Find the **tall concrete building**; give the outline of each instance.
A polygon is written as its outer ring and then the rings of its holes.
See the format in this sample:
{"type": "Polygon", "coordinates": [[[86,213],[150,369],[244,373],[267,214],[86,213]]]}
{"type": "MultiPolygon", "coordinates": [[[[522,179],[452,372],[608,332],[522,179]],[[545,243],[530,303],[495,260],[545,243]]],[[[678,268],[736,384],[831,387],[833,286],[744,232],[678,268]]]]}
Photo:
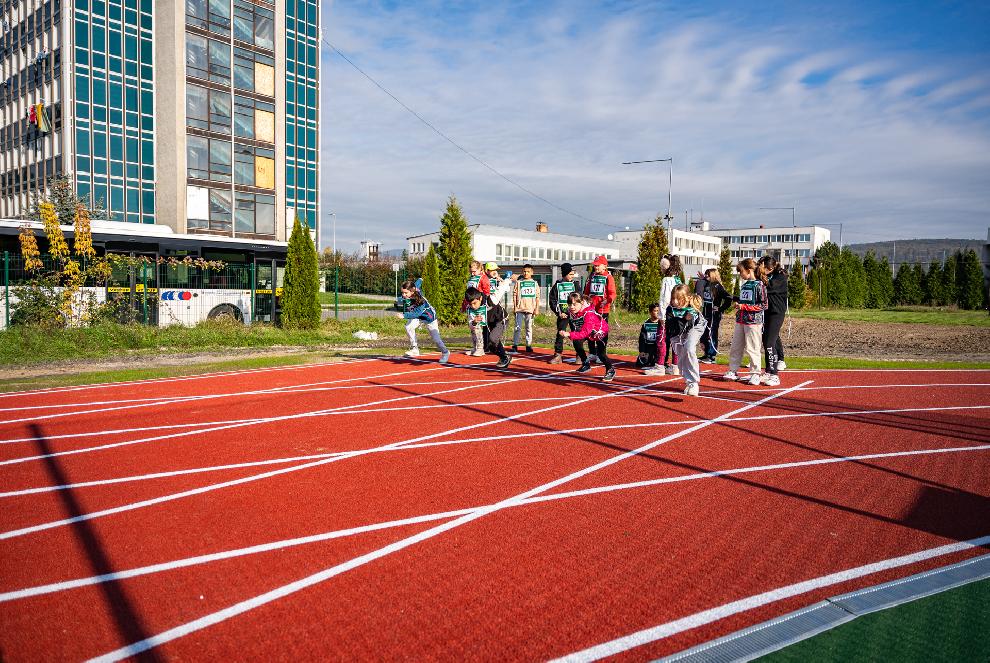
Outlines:
{"type": "Polygon", "coordinates": [[[27,212],[33,195],[44,190],[55,175],[71,175],[79,194],[104,203],[114,220],[170,226],[176,233],[283,240],[297,214],[315,231],[319,221],[319,0],[0,0],[0,217],[15,217],[27,212]]]}

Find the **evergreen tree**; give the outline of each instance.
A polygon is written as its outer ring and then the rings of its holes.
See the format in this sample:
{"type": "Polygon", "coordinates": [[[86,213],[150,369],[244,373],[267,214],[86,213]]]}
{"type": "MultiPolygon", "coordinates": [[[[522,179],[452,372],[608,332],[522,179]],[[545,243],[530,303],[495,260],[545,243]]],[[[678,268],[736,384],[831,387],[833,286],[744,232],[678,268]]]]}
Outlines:
{"type": "Polygon", "coordinates": [[[803,274],[803,269],[799,258],[793,264],[788,281],[788,299],[790,308],[797,309],[803,308],[805,304],[805,299],[806,287],[803,274]]]}
{"type": "Polygon", "coordinates": [[[956,270],[956,263],[955,256],[949,256],[945,262],[942,269],[943,281],[940,293],[939,305],[954,305],[957,299],[956,294],[957,287],[956,270]]]}
{"type": "MultiPolygon", "coordinates": [[[[431,243],[422,265],[422,292],[424,296],[431,304],[439,299],[442,287],[438,262],[437,255],[435,248],[431,243]]],[[[416,278],[411,273],[408,278],[416,278]]]]}
{"type": "Polygon", "coordinates": [[[440,280],[440,286],[432,303],[436,309],[440,322],[447,325],[456,324],[462,320],[461,305],[464,294],[464,286],[470,274],[470,264],[472,260],[471,237],[467,227],[467,220],[455,196],[451,195],[441,219],[440,242],[436,254],[440,280]]]}
{"type": "Polygon", "coordinates": [[[951,295],[949,303],[953,305],[961,306],[961,302],[963,298],[963,294],[967,288],[967,273],[965,269],[965,258],[963,253],[957,250],[952,257],[954,276],[954,287],[949,295],[951,295]]]}
{"type": "Polygon", "coordinates": [[[910,265],[902,263],[897,272],[894,282],[895,301],[899,304],[906,305],[911,305],[916,304],[920,301],[922,294],[921,286],[918,279],[915,269],[910,265]]]}
{"type": "Polygon", "coordinates": [[[965,275],[963,288],[960,292],[959,307],[969,310],[981,309],[984,305],[985,289],[982,269],[979,258],[974,250],[971,249],[965,253],[963,271],[965,275]]]}
{"type": "Polygon", "coordinates": [[[894,284],[892,270],[886,256],[879,262],[875,277],[876,281],[876,292],[878,308],[887,308],[894,300],[894,284]]]}
{"type": "Polygon", "coordinates": [[[730,287],[735,279],[735,271],[729,248],[725,246],[721,249],[718,269],[723,285],[726,289],[731,289],[730,287]]]}
{"type": "Polygon", "coordinates": [[[866,279],[866,284],[864,296],[864,307],[871,309],[883,308],[880,302],[880,291],[879,274],[880,266],[876,259],[874,252],[870,249],[864,257],[863,263],[863,267],[866,279]]]}
{"type": "Polygon", "coordinates": [[[944,278],[940,262],[936,260],[931,262],[928,271],[925,275],[923,281],[923,303],[933,306],[938,306],[942,298],[942,290],[944,283],[944,278]]]}
{"type": "Polygon", "coordinates": [[[666,232],[662,224],[662,219],[659,215],[653,222],[646,225],[639,243],[637,260],[638,270],[634,273],[632,281],[631,310],[645,313],[650,305],[659,301],[661,285],[663,276],[660,270],[660,260],[668,251],[668,244],[666,232]]]}
{"type": "Polygon", "coordinates": [[[846,247],[841,250],[841,264],[842,280],[844,285],[843,296],[843,305],[852,308],[863,308],[865,300],[867,281],[863,263],[856,254],[846,247]]]}
{"type": "Polygon", "coordinates": [[[819,306],[824,307],[840,306],[844,300],[845,285],[841,278],[841,254],[837,245],[829,241],[820,246],[816,252],[813,260],[819,287],[819,306]]]}
{"type": "Polygon", "coordinates": [[[920,263],[915,263],[912,268],[914,281],[916,283],[917,287],[914,304],[918,305],[922,304],[924,297],[924,283],[925,273],[924,269],[920,263]]]}
{"type": "Polygon", "coordinates": [[[321,309],[318,298],[319,281],[318,270],[318,256],[308,229],[296,216],[288,246],[282,301],[282,325],[291,328],[315,328],[321,322],[321,309]]]}

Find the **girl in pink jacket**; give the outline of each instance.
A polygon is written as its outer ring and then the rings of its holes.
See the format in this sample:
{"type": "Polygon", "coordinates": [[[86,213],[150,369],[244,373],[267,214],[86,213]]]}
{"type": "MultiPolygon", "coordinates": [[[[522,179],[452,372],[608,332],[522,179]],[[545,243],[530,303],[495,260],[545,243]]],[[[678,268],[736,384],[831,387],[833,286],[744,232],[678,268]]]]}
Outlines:
{"type": "Polygon", "coordinates": [[[587,339],[590,352],[597,356],[606,369],[603,380],[607,382],[612,381],[615,375],[615,368],[606,353],[606,347],[609,329],[608,322],[602,314],[598,313],[588,300],[581,293],[573,292],[568,297],[570,330],[560,330],[560,335],[571,339],[581,365],[577,370],[578,373],[586,373],[592,369],[582,342],[587,339]]]}

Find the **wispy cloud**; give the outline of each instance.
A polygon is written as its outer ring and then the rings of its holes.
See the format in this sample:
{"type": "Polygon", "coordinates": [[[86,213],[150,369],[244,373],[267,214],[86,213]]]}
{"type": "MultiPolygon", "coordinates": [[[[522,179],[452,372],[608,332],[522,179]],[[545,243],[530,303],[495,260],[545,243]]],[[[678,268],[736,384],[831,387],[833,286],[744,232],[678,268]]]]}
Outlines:
{"type": "MultiPolygon", "coordinates": [[[[986,118],[990,80],[969,55],[929,57],[881,50],[844,39],[815,39],[814,26],[791,17],[788,23],[763,26],[726,12],[678,14],[662,6],[619,3],[613,7],[498,3],[474,7],[399,3],[395,7],[334,5],[324,11],[328,37],[386,87],[468,149],[520,183],[568,209],[611,224],[638,226],[666,207],[666,166],[620,166],[624,160],[674,157],[674,210],[678,219],[689,207],[720,225],[789,222],[757,207],[796,205],[799,223],[845,223],[845,237],[855,240],[911,236],[982,236],[986,231],[990,192],[990,122],[986,118]]],[[[472,221],[531,227],[540,218],[557,231],[601,235],[609,229],[558,212],[502,181],[424,127],[340,59],[325,54],[323,209],[337,211],[338,241],[349,248],[365,236],[399,248],[405,236],[434,229],[448,194],[456,193],[472,221]]]]}

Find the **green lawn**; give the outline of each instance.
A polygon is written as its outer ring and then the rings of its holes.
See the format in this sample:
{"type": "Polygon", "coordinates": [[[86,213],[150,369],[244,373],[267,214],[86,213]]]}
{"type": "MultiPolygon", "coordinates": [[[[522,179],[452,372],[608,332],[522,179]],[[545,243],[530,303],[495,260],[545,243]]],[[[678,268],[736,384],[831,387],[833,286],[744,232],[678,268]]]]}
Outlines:
{"type": "Polygon", "coordinates": [[[843,625],[758,659],[762,663],[803,663],[807,661],[841,661],[845,663],[864,663],[878,661],[895,661],[903,663],[990,661],[990,580],[983,580],[881,611],[859,617],[843,625]]]}
{"type": "Polygon", "coordinates": [[[901,307],[889,309],[813,309],[790,312],[795,318],[812,318],[829,320],[924,324],[990,326],[990,317],[985,310],[970,311],[955,309],[935,309],[927,307],[901,307]]]}
{"type": "MultiPolygon", "coordinates": [[[[340,293],[338,303],[341,305],[373,305],[376,307],[387,307],[392,306],[394,300],[390,297],[378,297],[355,294],[348,294],[340,293]]],[[[334,293],[330,292],[318,292],[320,305],[327,305],[332,306],[334,303],[334,293]]]]}

